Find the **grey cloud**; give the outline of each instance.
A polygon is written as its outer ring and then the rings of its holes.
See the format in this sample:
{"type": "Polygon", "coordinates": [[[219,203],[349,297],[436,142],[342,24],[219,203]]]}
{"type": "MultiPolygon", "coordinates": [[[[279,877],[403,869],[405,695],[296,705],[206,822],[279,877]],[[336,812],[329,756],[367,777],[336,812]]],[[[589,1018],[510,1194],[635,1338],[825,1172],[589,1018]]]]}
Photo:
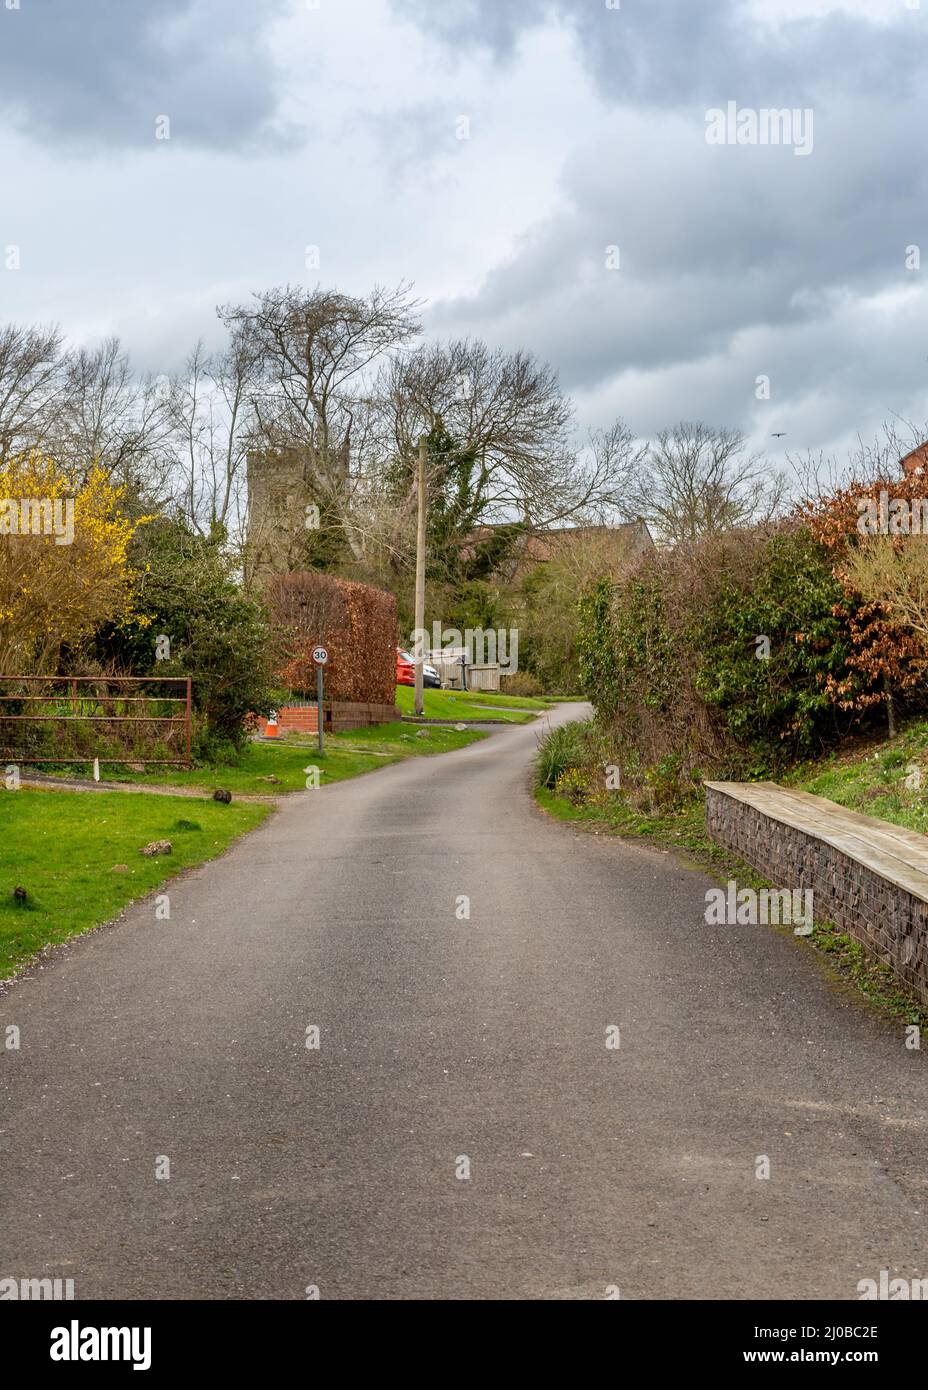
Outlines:
{"type": "Polygon", "coordinates": [[[454,153],[459,144],[456,135],[457,106],[445,100],[429,100],[392,110],[354,113],[344,124],[347,132],[363,131],[374,143],[385,168],[398,180],[412,175],[433,185],[441,181],[435,175],[435,163],[442,156],[454,153]]]}
{"type": "Polygon", "coordinates": [[[748,428],[780,412],[815,429],[831,424],[843,406],[846,428],[912,407],[925,391],[924,296],[895,318],[905,326],[877,347],[882,312],[868,304],[875,295],[918,290],[923,280],[905,269],[905,247],[917,243],[928,256],[924,217],[926,177],[915,157],[918,101],[886,101],[834,93],[816,109],[816,145],[809,159],[796,159],[788,149],[708,146],[700,108],[649,119],[620,111],[578,150],[563,169],[562,188],[568,207],[524,237],[510,260],[490,271],[475,294],[438,303],[429,324],[440,333],[463,333],[530,347],[558,366],[567,389],[600,401],[609,399],[645,432],[684,414],[748,428]],[[776,397],[759,409],[753,386],[760,373],[776,378],[776,397]],[[619,245],[621,270],[605,269],[608,245],[619,245]]]}
{"type": "Polygon", "coordinates": [[[23,0],[20,10],[0,9],[0,107],[26,136],[60,149],[152,145],[157,116],[171,117],[171,138],[189,145],[225,149],[268,138],[286,141],[290,136],[275,127],[276,92],[274,67],[264,45],[262,31],[285,7],[284,0],[229,4],[216,0],[164,0],[141,4],[134,0],[23,0]]]}
{"type": "Polygon", "coordinates": [[[619,369],[698,357],[734,333],[759,323],[789,324],[828,315],[830,292],[848,290],[865,295],[905,282],[904,248],[920,239],[925,178],[912,169],[910,109],[862,104],[820,110],[820,125],[834,131],[808,159],[795,159],[788,149],[707,147],[700,112],[647,133],[642,125],[617,123],[575,155],[563,172],[563,188],[571,207],[524,239],[514,258],[489,273],[476,296],[437,305],[434,325],[466,325],[487,332],[520,332],[527,343],[542,340],[544,353],[560,363],[567,383],[588,388],[619,369]],[[620,247],[622,270],[608,272],[604,258],[609,244],[620,247]]]}
{"type": "Polygon", "coordinates": [[[927,294],[881,309],[871,298],[924,285],[903,267],[905,246],[918,243],[928,276],[928,168],[921,159],[922,103],[912,74],[928,40],[927,11],[905,11],[885,26],[842,15],[766,29],[747,22],[735,0],[622,0],[622,11],[608,11],[602,1],[392,0],[393,9],[447,43],[424,43],[400,22],[378,28],[379,81],[369,85],[355,61],[355,8],[323,0],[322,14],[339,32],[329,49],[352,75],[313,61],[314,47],[281,57],[314,107],[301,153],[248,164],[237,156],[276,128],[276,74],[261,45],[279,5],[233,0],[24,0],[21,12],[8,12],[0,1],[0,100],[42,150],[7,132],[8,197],[0,241],[23,241],[24,271],[2,284],[10,316],[121,330],[140,365],[165,371],[198,336],[214,333],[213,304],[301,274],[304,244],[324,245],[323,278],[355,290],[405,275],[432,299],[429,330],[529,348],[558,368],[586,423],[601,424],[620,411],[643,434],[682,416],[745,427],[761,438],[786,427],[790,448],[828,446],[892,412],[924,415],[927,294]],[[814,107],[814,154],[801,160],[788,149],[707,146],[704,110],[730,99],[746,104],[814,107]],[[219,160],[57,160],[63,146],[150,148],[154,114],[170,114],[176,140],[230,151],[219,160]],[[536,224],[515,198],[495,221],[494,189],[528,190],[532,207],[557,209],[536,224]],[[476,138],[459,146],[452,122],[473,91],[476,138]],[[540,125],[532,119],[532,90],[543,92],[555,120],[540,125]],[[773,401],[757,403],[753,379],[764,372],[773,379],[773,401]],[[78,210],[77,229],[58,228],[56,202],[78,210]],[[486,54],[512,66],[513,83],[486,68],[486,54]],[[605,247],[620,246],[622,270],[605,271],[605,247]],[[117,209],[101,235],[93,227],[96,207],[117,209]],[[463,269],[454,259],[462,243],[479,248],[463,269]],[[540,186],[533,171],[553,169],[540,186]]]}
{"type": "Polygon", "coordinates": [[[834,12],[816,20],[794,20],[776,28],[758,24],[744,8],[730,0],[626,0],[618,9],[608,9],[603,0],[471,0],[465,4],[438,6],[431,0],[392,0],[396,11],[456,49],[466,46],[486,48],[504,62],[516,52],[520,36],[555,18],[569,24],[576,34],[585,61],[601,92],[615,102],[673,107],[697,100],[719,105],[728,98],[755,105],[797,104],[836,80],[842,83],[851,67],[857,91],[908,93],[921,84],[928,44],[928,28],[901,5],[896,23],[874,25],[867,17],[834,12]]]}
{"type": "Polygon", "coordinates": [[[394,10],[402,17],[411,19],[448,42],[449,46],[474,45],[488,48],[502,59],[511,56],[522,33],[545,21],[562,7],[547,0],[458,0],[454,4],[436,5],[434,0],[392,0],[394,10]]]}

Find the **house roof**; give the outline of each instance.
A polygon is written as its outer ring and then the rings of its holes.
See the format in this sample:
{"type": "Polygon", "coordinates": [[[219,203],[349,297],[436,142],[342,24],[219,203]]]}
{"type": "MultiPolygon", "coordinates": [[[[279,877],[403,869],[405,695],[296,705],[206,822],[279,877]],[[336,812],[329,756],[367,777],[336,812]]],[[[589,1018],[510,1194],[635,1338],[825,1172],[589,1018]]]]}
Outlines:
{"type": "Polygon", "coordinates": [[[541,562],[550,559],[561,546],[584,540],[599,540],[624,548],[630,545],[636,550],[653,548],[653,541],[645,521],[639,520],[634,522],[620,523],[612,526],[596,525],[569,527],[531,534],[526,537],[523,558],[541,562]]]}
{"type": "MultiPolygon", "coordinates": [[[[645,551],[654,548],[654,543],[646,523],[640,520],[610,525],[570,526],[543,531],[531,532],[523,535],[515,553],[504,566],[510,579],[521,577],[528,569],[552,559],[560,550],[581,543],[591,543],[614,555],[617,562],[624,563],[645,551]]],[[[492,523],[477,527],[471,538],[472,542],[485,540],[500,528],[492,523]]]]}
{"type": "Polygon", "coordinates": [[[904,473],[919,475],[928,471],[928,441],[917,446],[913,449],[900,460],[900,465],[904,473]]]}

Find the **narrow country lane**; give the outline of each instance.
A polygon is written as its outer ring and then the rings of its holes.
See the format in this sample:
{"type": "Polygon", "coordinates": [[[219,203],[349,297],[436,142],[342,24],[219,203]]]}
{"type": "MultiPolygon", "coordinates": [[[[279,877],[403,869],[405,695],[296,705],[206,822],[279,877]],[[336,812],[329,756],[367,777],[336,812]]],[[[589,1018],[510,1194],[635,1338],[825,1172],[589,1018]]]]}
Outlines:
{"type": "MultiPolygon", "coordinates": [[[[708,879],[667,854],[576,831],[542,816],[528,791],[538,727],[506,728],[456,754],[408,762],[284,802],[278,814],[224,857],[170,884],[171,921],[158,921],[149,898],[118,924],[81,939],[0,998],[0,1023],[20,1026],[22,1051],[0,1053],[0,1275],[73,1277],[78,1298],[304,1298],[310,1284],[325,1298],[595,1298],[617,1285],[623,1298],[857,1298],[857,1282],[886,1268],[925,1275],[927,1059],[830,981],[809,949],[767,927],[706,927],[703,916],[708,879]],[[306,1047],[307,1027],[320,1029],[319,1050],[306,1047]],[[159,1157],[170,1159],[170,1179],[155,1177],[159,1157]],[[621,1047],[606,1048],[609,1027],[620,1028],[621,1047]],[[760,1157],[769,1157],[770,1179],[754,1176],[760,1157]]],[[[576,718],[577,706],[559,706],[551,720],[576,718]]]]}

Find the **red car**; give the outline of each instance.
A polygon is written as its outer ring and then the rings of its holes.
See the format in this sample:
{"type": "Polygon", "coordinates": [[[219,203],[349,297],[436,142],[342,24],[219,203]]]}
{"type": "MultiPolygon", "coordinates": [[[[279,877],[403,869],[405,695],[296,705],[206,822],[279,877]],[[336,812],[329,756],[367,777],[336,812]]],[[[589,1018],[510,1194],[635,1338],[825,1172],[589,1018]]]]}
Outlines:
{"type": "MultiPolygon", "coordinates": [[[[396,652],[396,684],[413,686],[415,682],[415,660],[413,656],[397,647],[396,652]]],[[[437,669],[428,663],[423,663],[423,684],[425,688],[441,688],[441,680],[437,669]]]]}

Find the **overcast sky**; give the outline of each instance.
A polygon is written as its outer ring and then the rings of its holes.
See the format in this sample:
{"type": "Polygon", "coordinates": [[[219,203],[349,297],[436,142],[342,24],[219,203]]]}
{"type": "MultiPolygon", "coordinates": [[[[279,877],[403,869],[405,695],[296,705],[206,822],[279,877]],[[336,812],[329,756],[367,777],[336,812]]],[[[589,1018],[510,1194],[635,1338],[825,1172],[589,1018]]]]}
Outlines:
{"type": "Polygon", "coordinates": [[[17,0],[0,0],[0,319],[59,323],[77,343],[118,332],[139,366],[154,373],[175,369],[198,337],[218,342],[214,305],[276,283],[321,283],[354,293],[408,279],[426,303],[427,331],[528,348],[556,366],[585,426],[605,425],[620,413],[641,437],[680,418],[743,428],[761,448],[838,451],[892,415],[928,420],[928,171],[924,85],[928,62],[928,0],[409,0],[17,0]],[[708,144],[706,112],[736,109],[812,111],[811,153],[789,145],[708,144]],[[919,247],[925,269],[906,268],[908,247],[919,247]],[[756,398],[759,376],[770,377],[770,400],[756,398]],[[16,247],[21,268],[4,269],[16,247]]]}

